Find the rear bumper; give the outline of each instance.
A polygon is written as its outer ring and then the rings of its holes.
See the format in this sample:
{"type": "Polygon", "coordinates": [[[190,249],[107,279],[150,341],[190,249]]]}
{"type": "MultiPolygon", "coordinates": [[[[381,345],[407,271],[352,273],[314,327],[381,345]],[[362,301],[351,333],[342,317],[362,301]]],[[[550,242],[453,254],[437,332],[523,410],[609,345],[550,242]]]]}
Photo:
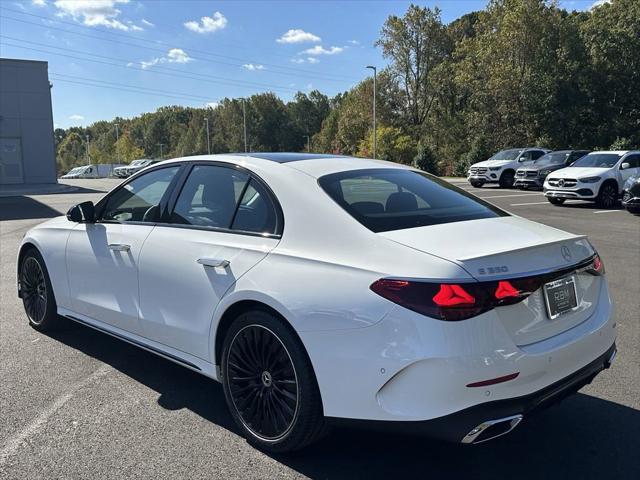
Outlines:
{"type": "MultiPolygon", "coordinates": [[[[602,371],[610,367],[617,351],[615,342],[605,353],[574,373],[542,389],[530,394],[519,397],[482,403],[448,415],[425,421],[410,421],[404,422],[361,420],[360,421],[334,418],[327,419],[333,424],[353,426],[361,428],[419,434],[447,441],[461,442],[479,425],[492,420],[522,418],[525,422],[538,412],[558,402],[576,392],[589,383],[602,371]]],[[[476,443],[490,439],[488,429],[485,436],[479,435],[474,442],[463,443],[476,443]]]]}

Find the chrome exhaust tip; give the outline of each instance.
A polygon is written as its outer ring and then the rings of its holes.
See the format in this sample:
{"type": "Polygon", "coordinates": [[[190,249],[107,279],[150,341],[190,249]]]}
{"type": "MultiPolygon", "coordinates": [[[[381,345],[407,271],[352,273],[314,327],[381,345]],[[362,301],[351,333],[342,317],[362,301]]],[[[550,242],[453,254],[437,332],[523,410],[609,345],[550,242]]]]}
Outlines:
{"type": "Polygon", "coordinates": [[[520,423],[523,418],[522,414],[516,415],[499,419],[489,420],[482,423],[474,428],[462,439],[461,443],[466,444],[478,444],[497,438],[510,432],[520,423]]]}

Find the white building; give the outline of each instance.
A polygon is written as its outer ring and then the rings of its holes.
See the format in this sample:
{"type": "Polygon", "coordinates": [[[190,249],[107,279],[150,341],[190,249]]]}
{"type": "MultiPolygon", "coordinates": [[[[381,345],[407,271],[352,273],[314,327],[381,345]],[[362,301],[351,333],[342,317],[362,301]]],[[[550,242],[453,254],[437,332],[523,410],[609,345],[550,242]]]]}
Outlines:
{"type": "Polygon", "coordinates": [[[0,184],[39,184],[56,182],[56,168],[50,86],[48,75],[48,63],[43,61],[21,60],[0,58],[0,184]]]}

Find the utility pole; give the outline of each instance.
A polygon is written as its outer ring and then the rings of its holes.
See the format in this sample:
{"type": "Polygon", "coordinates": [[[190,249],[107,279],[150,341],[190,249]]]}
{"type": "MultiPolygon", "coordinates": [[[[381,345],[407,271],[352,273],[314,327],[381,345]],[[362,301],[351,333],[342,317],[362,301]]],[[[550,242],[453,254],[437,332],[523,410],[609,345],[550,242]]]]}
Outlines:
{"type": "Polygon", "coordinates": [[[248,150],[247,145],[247,134],[246,117],[246,113],[245,100],[243,97],[242,101],[243,111],[243,120],[244,140],[244,148],[245,154],[248,150]]]}
{"type": "Polygon", "coordinates": [[[376,159],[377,141],[376,116],[376,94],[377,84],[376,86],[377,80],[377,68],[374,66],[367,66],[366,69],[372,69],[374,74],[373,79],[373,134],[374,138],[373,145],[373,158],[376,159]]]}
{"type": "MultiPolygon", "coordinates": [[[[115,122],[116,143],[116,158],[117,164],[120,164],[119,143],[119,124],[115,122]]],[[[110,176],[113,172],[113,165],[112,163],[110,170],[110,176]]]]}
{"type": "Polygon", "coordinates": [[[163,148],[164,144],[162,143],[158,143],[160,144],[156,144],[160,147],[160,157],[162,160],[163,156],[163,148]]]}
{"type": "Polygon", "coordinates": [[[204,121],[206,125],[207,141],[207,150],[209,155],[211,154],[210,143],[209,123],[209,119],[205,117],[204,121]]]}
{"type": "Polygon", "coordinates": [[[86,161],[88,165],[90,162],[89,143],[89,136],[88,133],[85,137],[86,139],[86,161]]]}
{"type": "Polygon", "coordinates": [[[306,138],[307,142],[307,153],[311,152],[310,151],[310,137],[309,135],[305,135],[302,137],[306,138]]]}

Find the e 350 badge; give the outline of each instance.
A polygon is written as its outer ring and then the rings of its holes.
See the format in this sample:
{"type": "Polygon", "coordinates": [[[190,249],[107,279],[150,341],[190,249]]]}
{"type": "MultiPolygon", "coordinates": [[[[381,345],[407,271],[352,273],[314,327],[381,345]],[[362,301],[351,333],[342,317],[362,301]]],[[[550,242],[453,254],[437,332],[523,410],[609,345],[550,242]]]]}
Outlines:
{"type": "Polygon", "coordinates": [[[477,272],[481,275],[491,275],[508,272],[509,270],[507,266],[492,266],[490,267],[479,268],[477,272]]]}

